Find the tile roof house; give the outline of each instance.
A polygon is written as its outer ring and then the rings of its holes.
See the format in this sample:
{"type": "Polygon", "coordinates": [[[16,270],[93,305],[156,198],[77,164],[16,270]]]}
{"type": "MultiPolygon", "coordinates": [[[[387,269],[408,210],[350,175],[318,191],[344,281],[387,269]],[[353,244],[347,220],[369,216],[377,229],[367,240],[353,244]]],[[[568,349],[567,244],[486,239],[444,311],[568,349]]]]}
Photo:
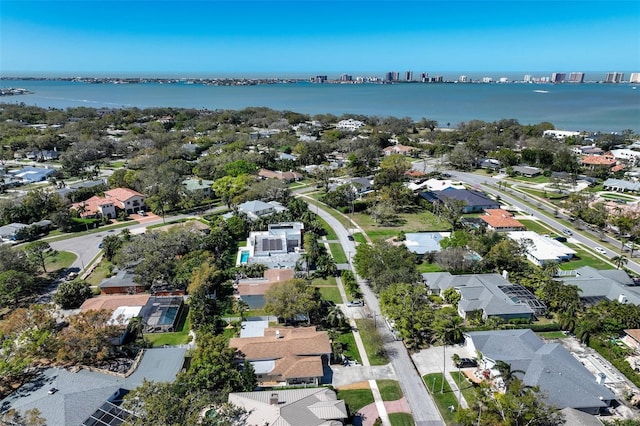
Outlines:
{"type": "Polygon", "coordinates": [[[74,372],[60,368],[49,368],[43,371],[32,381],[22,386],[0,402],[0,413],[13,408],[22,413],[36,407],[47,425],[120,425],[117,419],[127,418],[130,414],[118,408],[123,395],[141,385],[144,379],[161,382],[172,382],[183,367],[186,348],[154,348],[146,350],[134,372],[126,377],[82,369],[74,372]]]}
{"type": "MultiPolygon", "coordinates": [[[[579,361],[559,343],[545,343],[531,329],[519,329],[515,330],[507,330],[472,332],[467,333],[466,345],[474,352],[479,351],[482,355],[482,368],[490,371],[498,360],[504,361],[511,366],[512,371],[517,370],[524,371],[524,376],[519,375],[526,386],[538,386],[544,397],[544,402],[560,409],[569,407],[591,414],[597,414],[611,404],[616,398],[615,394],[605,386],[598,383],[595,376],[579,361]]],[[[492,378],[497,375],[497,371],[492,371],[492,378]]]]}
{"type": "Polygon", "coordinates": [[[236,406],[244,408],[249,414],[247,421],[247,426],[262,426],[266,425],[277,426],[304,425],[309,426],[332,426],[341,425],[349,417],[344,400],[338,400],[336,394],[333,390],[326,388],[301,388],[285,390],[230,393],[227,401],[236,406]]]}
{"type": "Polygon", "coordinates": [[[465,204],[462,213],[469,213],[480,212],[486,209],[499,209],[501,204],[480,191],[464,189],[446,189],[444,190],[423,192],[418,195],[431,203],[444,202],[449,199],[463,201],[465,204]]]}
{"type": "Polygon", "coordinates": [[[104,192],[106,198],[114,202],[115,206],[129,213],[135,213],[140,210],[144,210],[144,202],[145,196],[138,192],[128,188],[115,188],[104,192]]]}
{"type": "Polygon", "coordinates": [[[264,330],[264,335],[256,337],[234,338],[230,339],[229,346],[237,349],[241,357],[251,362],[254,368],[258,383],[263,386],[268,385],[284,385],[307,384],[319,385],[324,374],[323,367],[328,364],[332,352],[329,337],[327,331],[316,331],[316,327],[303,327],[299,328],[268,328],[264,330]]]}
{"type": "Polygon", "coordinates": [[[453,275],[448,272],[436,272],[434,273],[423,273],[422,277],[425,284],[433,294],[443,295],[444,291],[453,286],[461,296],[458,306],[458,313],[463,319],[475,311],[481,311],[483,319],[491,317],[498,317],[505,320],[516,319],[532,319],[537,315],[543,314],[547,307],[522,286],[512,284],[500,274],[479,274],[453,275]]]}
{"type": "Polygon", "coordinates": [[[616,269],[612,270],[598,270],[590,266],[584,266],[573,271],[573,275],[565,275],[556,278],[567,285],[575,285],[581,290],[580,297],[585,304],[594,304],[601,300],[618,301],[621,303],[632,303],[640,306],[640,287],[635,286],[634,282],[625,271],[616,269]]]}
{"type": "Polygon", "coordinates": [[[395,154],[405,155],[409,155],[414,151],[418,149],[416,148],[411,146],[407,146],[400,144],[397,144],[390,146],[383,149],[384,155],[387,156],[395,154]]]}
{"type": "Polygon", "coordinates": [[[250,309],[263,309],[265,304],[264,295],[273,285],[293,279],[295,275],[295,269],[267,269],[261,278],[246,278],[238,280],[234,287],[234,291],[241,300],[247,303],[250,309]]]}
{"type": "Polygon", "coordinates": [[[485,215],[480,216],[480,219],[484,222],[488,228],[499,232],[526,230],[526,226],[512,217],[514,216],[509,212],[503,209],[485,209],[485,215]]]}
{"type": "Polygon", "coordinates": [[[84,218],[89,217],[98,217],[115,218],[117,214],[114,201],[95,195],[81,202],[74,203],[71,205],[71,209],[78,211],[79,215],[84,218]]]}
{"type": "Polygon", "coordinates": [[[617,160],[611,155],[587,155],[580,160],[581,164],[585,166],[588,166],[592,168],[597,167],[609,167],[609,168],[613,167],[617,164],[617,160]]]}

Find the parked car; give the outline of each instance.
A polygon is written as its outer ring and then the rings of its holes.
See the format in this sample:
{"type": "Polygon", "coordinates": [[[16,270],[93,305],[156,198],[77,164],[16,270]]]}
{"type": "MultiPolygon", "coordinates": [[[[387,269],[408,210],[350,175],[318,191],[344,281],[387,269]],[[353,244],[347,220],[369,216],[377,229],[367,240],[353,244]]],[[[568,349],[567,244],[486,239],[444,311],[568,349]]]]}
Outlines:
{"type": "Polygon", "coordinates": [[[138,214],[141,216],[147,216],[147,215],[146,211],[142,210],[139,210],[138,214]]]}
{"type": "Polygon", "coordinates": [[[348,307],[360,307],[364,306],[364,301],[360,300],[353,300],[346,303],[347,308],[348,307]]]}
{"type": "Polygon", "coordinates": [[[478,365],[476,360],[469,358],[460,358],[455,364],[457,368],[461,368],[476,367],[478,365]]]}
{"type": "Polygon", "coordinates": [[[553,238],[555,239],[555,240],[559,242],[567,242],[567,238],[563,236],[557,236],[553,238]]]}
{"type": "Polygon", "coordinates": [[[601,254],[606,255],[607,253],[605,249],[601,247],[597,246],[599,247],[594,247],[594,250],[601,254]]]}

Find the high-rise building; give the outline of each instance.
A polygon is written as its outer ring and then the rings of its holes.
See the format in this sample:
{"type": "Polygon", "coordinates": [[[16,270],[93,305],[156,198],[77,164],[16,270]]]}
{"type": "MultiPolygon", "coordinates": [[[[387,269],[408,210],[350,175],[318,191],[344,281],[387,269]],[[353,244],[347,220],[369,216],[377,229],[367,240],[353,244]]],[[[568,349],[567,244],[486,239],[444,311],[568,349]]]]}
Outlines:
{"type": "Polygon", "coordinates": [[[640,83],[640,73],[636,72],[632,73],[631,73],[629,81],[631,83],[640,83]]]}
{"type": "Polygon", "coordinates": [[[405,74],[405,81],[413,81],[413,72],[411,71],[406,71],[405,74]]]}
{"type": "Polygon", "coordinates": [[[353,80],[353,77],[350,75],[346,74],[342,74],[340,77],[340,81],[343,82],[349,82],[353,80]]]}
{"type": "Polygon", "coordinates": [[[466,83],[470,81],[469,80],[468,76],[464,75],[461,75],[458,80],[458,82],[462,83],[466,83]]]}
{"type": "Polygon", "coordinates": [[[554,72],[551,76],[551,82],[554,83],[561,83],[565,82],[566,78],[566,73],[561,73],[554,72]]]}
{"type": "Polygon", "coordinates": [[[395,71],[391,71],[393,72],[387,72],[385,76],[385,80],[390,81],[399,81],[399,73],[395,71]]]}
{"type": "Polygon", "coordinates": [[[527,74],[527,75],[524,76],[523,81],[528,83],[532,81],[532,75],[527,74]]]}
{"type": "Polygon", "coordinates": [[[429,78],[428,73],[424,72],[420,74],[420,81],[424,83],[427,82],[429,82],[429,78]]]}
{"type": "Polygon", "coordinates": [[[582,72],[571,72],[569,76],[569,80],[567,80],[571,83],[583,83],[584,81],[584,73],[582,72]]]}
{"type": "Polygon", "coordinates": [[[624,77],[624,73],[618,72],[609,72],[608,74],[607,72],[604,83],[620,83],[622,82],[624,77]]]}

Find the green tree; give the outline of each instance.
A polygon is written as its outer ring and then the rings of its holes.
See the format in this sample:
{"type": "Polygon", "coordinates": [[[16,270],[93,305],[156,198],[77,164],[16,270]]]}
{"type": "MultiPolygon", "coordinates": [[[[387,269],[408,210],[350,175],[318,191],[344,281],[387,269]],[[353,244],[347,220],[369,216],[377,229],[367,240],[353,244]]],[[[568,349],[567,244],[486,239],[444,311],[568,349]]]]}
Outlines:
{"type": "Polygon", "coordinates": [[[93,295],[90,284],[83,280],[78,279],[71,281],[67,281],[60,283],[53,297],[54,302],[64,309],[74,309],[80,307],[82,303],[93,295]]]}
{"type": "Polygon", "coordinates": [[[31,295],[34,290],[35,281],[32,275],[24,272],[13,270],[8,270],[0,273],[0,307],[14,306],[18,301],[27,296],[31,295]]]}
{"type": "Polygon", "coordinates": [[[369,280],[375,292],[379,292],[391,284],[400,282],[409,283],[414,283],[418,281],[420,276],[416,269],[416,260],[414,255],[406,249],[404,245],[397,246],[381,240],[373,244],[375,245],[360,244],[357,246],[356,253],[353,258],[353,263],[358,274],[364,278],[369,280]]]}
{"type": "Polygon", "coordinates": [[[25,247],[25,251],[30,259],[36,264],[40,266],[45,273],[47,272],[46,267],[46,258],[47,254],[51,249],[50,245],[44,241],[36,241],[31,243],[30,243],[25,247]]]}
{"type": "Polygon", "coordinates": [[[443,297],[446,302],[452,305],[457,306],[458,302],[461,300],[461,296],[459,292],[453,287],[450,287],[443,292],[443,297]]]}
{"type": "Polygon", "coordinates": [[[395,322],[394,328],[398,331],[410,348],[415,349],[422,347],[424,343],[428,340],[434,316],[434,310],[429,302],[426,288],[424,285],[393,283],[383,289],[380,293],[380,302],[381,312],[388,318],[395,322]]]}
{"type": "Polygon", "coordinates": [[[250,176],[244,174],[236,177],[230,176],[225,176],[217,180],[213,183],[212,188],[216,195],[220,197],[225,204],[230,208],[234,198],[235,197],[243,193],[247,188],[251,180],[250,176]]]}
{"type": "Polygon", "coordinates": [[[407,179],[405,173],[411,169],[411,162],[404,155],[396,154],[385,156],[385,158],[380,162],[380,169],[374,180],[375,186],[379,189],[397,182],[402,182],[407,179]]]}
{"type": "Polygon", "coordinates": [[[297,318],[306,317],[310,323],[312,315],[319,309],[319,298],[315,288],[303,279],[292,279],[292,280],[272,286],[265,294],[265,311],[287,321],[295,321],[297,318]]]}

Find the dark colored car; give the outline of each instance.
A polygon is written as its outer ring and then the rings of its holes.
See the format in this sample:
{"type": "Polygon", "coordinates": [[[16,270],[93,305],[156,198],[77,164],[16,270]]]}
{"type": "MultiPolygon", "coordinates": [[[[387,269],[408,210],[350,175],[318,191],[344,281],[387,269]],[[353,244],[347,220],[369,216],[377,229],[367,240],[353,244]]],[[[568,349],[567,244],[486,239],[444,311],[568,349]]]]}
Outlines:
{"type": "Polygon", "coordinates": [[[354,241],[354,237],[352,235],[348,235],[348,240],[350,241],[354,241]]]}
{"type": "Polygon", "coordinates": [[[458,362],[456,362],[456,367],[459,368],[477,367],[477,361],[473,359],[467,358],[460,358],[458,362]]]}

